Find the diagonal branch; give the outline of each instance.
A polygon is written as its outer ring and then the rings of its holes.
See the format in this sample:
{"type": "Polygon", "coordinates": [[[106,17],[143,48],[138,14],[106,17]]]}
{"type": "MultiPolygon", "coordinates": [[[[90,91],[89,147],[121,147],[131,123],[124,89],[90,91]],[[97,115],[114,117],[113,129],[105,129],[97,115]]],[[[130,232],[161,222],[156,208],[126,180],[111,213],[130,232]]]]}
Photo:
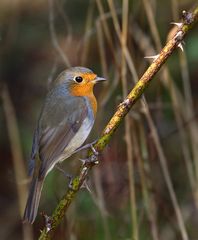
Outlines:
{"type": "MultiPolygon", "coordinates": [[[[183,40],[186,35],[193,26],[194,24],[198,22],[198,7],[191,13],[184,12],[183,23],[178,29],[176,33],[173,37],[165,46],[161,51],[158,57],[153,62],[146,71],[122,103],[118,106],[117,110],[103,131],[99,140],[95,143],[94,147],[100,154],[109,142],[112,136],[121,123],[124,118],[136,102],[141,96],[153,78],[168,58],[183,40]]],[[[63,218],[67,209],[70,205],[86,178],[91,168],[96,164],[92,163],[86,163],[81,166],[78,175],[72,181],[71,186],[63,197],[60,201],[53,214],[50,221],[50,230],[45,227],[42,231],[39,240],[50,239],[63,218]]],[[[93,156],[93,152],[90,150],[87,157],[91,158],[93,156]]]]}

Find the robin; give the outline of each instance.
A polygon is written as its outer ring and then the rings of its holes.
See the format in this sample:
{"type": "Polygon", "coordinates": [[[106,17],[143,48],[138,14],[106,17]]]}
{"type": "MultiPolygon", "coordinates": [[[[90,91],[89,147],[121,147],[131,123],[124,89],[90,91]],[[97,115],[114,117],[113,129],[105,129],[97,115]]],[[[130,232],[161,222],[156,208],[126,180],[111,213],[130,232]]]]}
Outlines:
{"type": "Polygon", "coordinates": [[[97,110],[97,102],[93,92],[93,86],[97,83],[106,79],[99,77],[88,68],[80,67],[72,67],[62,72],[53,83],[52,87],[49,91],[47,95],[39,118],[33,141],[31,157],[30,158],[29,173],[32,177],[29,193],[23,219],[26,222],[33,223],[37,214],[39,202],[44,181],[48,173],[53,169],[55,165],[71,156],[84,142],[87,138],[93,126],[97,110]]]}

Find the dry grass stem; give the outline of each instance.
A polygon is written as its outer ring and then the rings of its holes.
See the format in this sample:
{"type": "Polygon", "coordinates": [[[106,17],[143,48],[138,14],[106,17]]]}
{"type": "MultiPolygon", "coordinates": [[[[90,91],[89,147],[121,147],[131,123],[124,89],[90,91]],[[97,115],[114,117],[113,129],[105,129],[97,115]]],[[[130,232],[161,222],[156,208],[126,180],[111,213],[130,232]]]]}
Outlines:
{"type": "Polygon", "coordinates": [[[67,57],[61,48],[58,42],[58,40],[56,34],[54,23],[54,0],[48,0],[49,8],[49,24],[51,37],[52,43],[55,49],[58,53],[62,59],[66,66],[66,67],[70,67],[71,65],[68,58],[67,57]]]}
{"type": "MultiPolygon", "coordinates": [[[[131,135],[131,131],[130,130],[132,125],[129,116],[126,116],[125,121],[125,135],[127,158],[128,169],[129,189],[130,201],[132,226],[131,239],[137,240],[139,239],[137,219],[136,194],[135,186],[134,179],[135,179],[134,174],[134,163],[133,152],[131,135]]],[[[111,10],[114,21],[114,25],[117,33],[120,38],[122,54],[121,59],[121,78],[122,84],[123,98],[126,98],[127,94],[127,66],[126,62],[124,49],[125,49],[127,45],[128,25],[128,0],[123,0],[122,25],[122,31],[120,34],[120,30],[117,18],[115,14],[113,3],[112,1],[108,1],[111,6],[111,10]]]]}
{"type": "MultiPolygon", "coordinates": [[[[4,84],[2,91],[3,106],[4,108],[5,116],[7,124],[8,133],[10,144],[13,161],[13,165],[15,177],[17,192],[19,208],[20,217],[22,218],[28,190],[27,187],[27,178],[26,171],[23,160],[21,145],[20,140],[20,136],[14,107],[12,103],[11,98],[6,85],[4,84]]],[[[32,226],[29,226],[23,225],[23,235],[24,239],[33,239],[32,230],[32,226]]]]}

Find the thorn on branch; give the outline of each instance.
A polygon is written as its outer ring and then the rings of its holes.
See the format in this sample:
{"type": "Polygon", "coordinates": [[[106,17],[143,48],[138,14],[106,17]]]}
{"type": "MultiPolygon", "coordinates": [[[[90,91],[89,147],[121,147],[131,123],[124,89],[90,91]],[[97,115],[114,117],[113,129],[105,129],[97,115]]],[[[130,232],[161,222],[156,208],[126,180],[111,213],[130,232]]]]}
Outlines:
{"type": "Polygon", "coordinates": [[[169,24],[175,25],[179,28],[181,28],[183,25],[183,23],[172,22],[169,24]]]}
{"type": "Polygon", "coordinates": [[[182,41],[183,37],[183,32],[182,31],[178,31],[176,35],[175,36],[175,40],[178,41],[177,47],[178,46],[182,51],[183,52],[184,51],[183,47],[184,41],[182,41]]]}
{"type": "Polygon", "coordinates": [[[183,32],[181,30],[177,32],[175,36],[175,40],[178,41],[182,41],[183,37],[183,32]]]}
{"type": "Polygon", "coordinates": [[[178,45],[178,47],[182,50],[180,51],[184,52],[184,49],[182,44],[185,42],[180,42],[178,45]]]}
{"type": "Polygon", "coordinates": [[[143,58],[149,59],[153,59],[154,62],[157,58],[158,58],[160,54],[156,54],[158,55],[146,56],[143,58]]]}
{"type": "Polygon", "coordinates": [[[85,189],[89,192],[92,193],[90,188],[86,179],[85,179],[83,183],[80,188],[81,189],[85,189]]]}

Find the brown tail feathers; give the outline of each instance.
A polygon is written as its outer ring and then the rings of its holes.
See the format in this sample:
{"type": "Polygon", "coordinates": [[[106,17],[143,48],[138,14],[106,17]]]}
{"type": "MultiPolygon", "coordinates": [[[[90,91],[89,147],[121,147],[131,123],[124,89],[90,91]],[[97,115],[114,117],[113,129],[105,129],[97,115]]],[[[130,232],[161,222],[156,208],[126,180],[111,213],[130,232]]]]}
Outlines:
{"type": "Polygon", "coordinates": [[[23,222],[28,222],[32,224],[33,223],[35,219],[37,214],[38,208],[39,203],[42,189],[43,185],[43,180],[44,179],[40,180],[36,177],[33,177],[31,184],[28,198],[24,214],[23,218],[23,222]]]}

